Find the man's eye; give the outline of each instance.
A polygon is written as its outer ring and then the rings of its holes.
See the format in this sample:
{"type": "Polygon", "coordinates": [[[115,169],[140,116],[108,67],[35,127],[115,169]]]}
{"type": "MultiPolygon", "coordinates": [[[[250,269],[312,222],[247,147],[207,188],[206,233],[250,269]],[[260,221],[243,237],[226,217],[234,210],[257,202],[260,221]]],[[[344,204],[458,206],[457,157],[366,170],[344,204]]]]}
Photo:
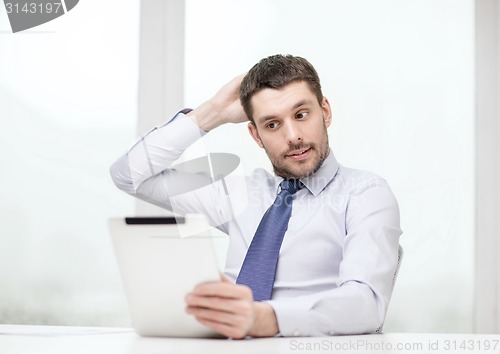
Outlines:
{"type": "Polygon", "coordinates": [[[267,124],[267,127],[270,129],[275,129],[278,125],[278,124],[274,122],[271,122],[267,124]]]}
{"type": "Polygon", "coordinates": [[[299,112],[301,113],[297,113],[296,116],[297,119],[301,119],[305,118],[308,114],[308,112],[299,112]]]}

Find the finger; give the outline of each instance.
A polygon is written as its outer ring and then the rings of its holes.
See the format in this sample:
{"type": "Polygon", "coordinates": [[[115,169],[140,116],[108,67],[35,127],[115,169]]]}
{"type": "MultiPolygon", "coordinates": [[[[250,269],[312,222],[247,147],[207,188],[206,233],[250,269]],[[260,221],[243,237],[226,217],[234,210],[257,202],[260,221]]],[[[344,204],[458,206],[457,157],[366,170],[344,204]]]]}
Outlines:
{"type": "Polygon", "coordinates": [[[245,338],[247,334],[246,330],[229,325],[228,324],[211,321],[212,320],[199,319],[198,321],[202,324],[211,329],[229,338],[240,339],[245,338]]]}
{"type": "Polygon", "coordinates": [[[195,307],[187,307],[186,312],[196,317],[196,319],[209,320],[214,322],[223,323],[229,325],[241,325],[246,323],[246,317],[241,315],[207,308],[195,307]]]}
{"type": "Polygon", "coordinates": [[[197,285],[193,291],[193,294],[201,296],[215,296],[225,298],[242,299],[240,298],[249,299],[253,299],[252,290],[248,287],[243,285],[235,284],[231,282],[208,282],[206,283],[202,283],[197,285]]]}
{"type": "Polygon", "coordinates": [[[194,307],[210,309],[221,311],[229,313],[233,313],[246,316],[250,314],[252,310],[252,302],[245,300],[236,300],[217,297],[211,297],[199,296],[191,294],[186,297],[186,304],[190,307],[194,307]]]}
{"type": "Polygon", "coordinates": [[[252,319],[239,316],[233,316],[223,313],[221,313],[204,309],[191,309],[192,313],[195,317],[197,321],[217,332],[231,338],[243,338],[249,333],[251,320],[252,319]]]}

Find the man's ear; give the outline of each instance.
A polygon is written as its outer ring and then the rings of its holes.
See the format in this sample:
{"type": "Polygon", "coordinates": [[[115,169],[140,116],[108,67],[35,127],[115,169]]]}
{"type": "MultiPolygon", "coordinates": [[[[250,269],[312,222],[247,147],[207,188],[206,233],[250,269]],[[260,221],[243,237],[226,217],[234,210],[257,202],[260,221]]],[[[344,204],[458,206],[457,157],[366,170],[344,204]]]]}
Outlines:
{"type": "Polygon", "coordinates": [[[325,96],[323,99],[322,105],[323,117],[325,126],[327,129],[330,125],[332,121],[332,112],[330,104],[327,98],[325,96]]]}
{"type": "Polygon", "coordinates": [[[248,122],[248,129],[250,134],[255,141],[258,145],[258,146],[262,148],[264,147],[261,140],[256,127],[254,124],[255,123],[250,122],[249,124],[248,122]]]}

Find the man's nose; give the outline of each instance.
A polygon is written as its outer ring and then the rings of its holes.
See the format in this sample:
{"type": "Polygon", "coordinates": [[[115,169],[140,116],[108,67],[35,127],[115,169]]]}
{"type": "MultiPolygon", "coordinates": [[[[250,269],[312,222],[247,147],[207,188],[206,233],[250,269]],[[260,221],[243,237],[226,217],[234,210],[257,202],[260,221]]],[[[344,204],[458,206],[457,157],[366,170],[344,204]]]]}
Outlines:
{"type": "Polygon", "coordinates": [[[296,123],[292,122],[288,122],[290,123],[286,123],[285,129],[286,139],[288,144],[291,145],[297,145],[301,143],[302,141],[302,133],[300,127],[298,127],[296,123]]]}

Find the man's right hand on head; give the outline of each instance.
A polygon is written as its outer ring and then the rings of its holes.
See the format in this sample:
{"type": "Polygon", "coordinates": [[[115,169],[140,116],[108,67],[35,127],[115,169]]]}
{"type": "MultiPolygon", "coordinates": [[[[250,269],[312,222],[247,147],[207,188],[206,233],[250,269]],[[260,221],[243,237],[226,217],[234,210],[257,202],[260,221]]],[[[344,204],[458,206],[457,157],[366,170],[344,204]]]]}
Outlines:
{"type": "Polygon", "coordinates": [[[189,113],[188,116],[203,130],[208,132],[220,125],[227,123],[239,123],[249,121],[241,105],[239,98],[239,90],[241,82],[245,74],[236,77],[223,86],[213,97],[189,113]]]}

